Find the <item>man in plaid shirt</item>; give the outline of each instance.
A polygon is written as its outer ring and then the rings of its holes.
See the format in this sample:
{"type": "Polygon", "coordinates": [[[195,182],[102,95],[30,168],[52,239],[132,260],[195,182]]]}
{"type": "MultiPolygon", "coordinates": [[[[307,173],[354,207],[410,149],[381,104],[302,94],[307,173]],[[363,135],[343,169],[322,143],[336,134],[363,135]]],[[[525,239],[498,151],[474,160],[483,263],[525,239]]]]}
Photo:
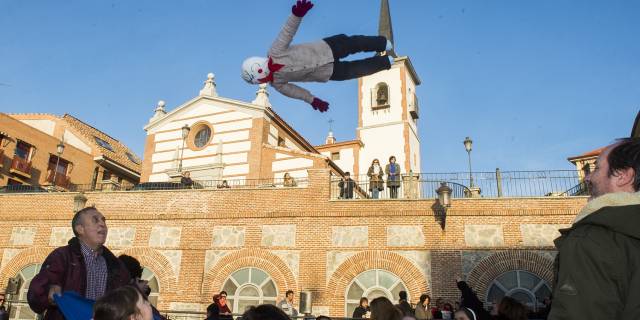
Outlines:
{"type": "Polygon", "coordinates": [[[73,291],[90,299],[96,299],[102,296],[107,292],[121,286],[126,285],[129,281],[129,274],[123,264],[103,245],[106,241],[108,229],[105,218],[95,207],[88,207],[77,212],[74,216],[71,224],[75,237],[70,240],[67,246],[55,249],[45,260],[39,273],[35,276],[30,285],[27,297],[31,309],[37,313],[46,312],[43,320],[64,320],[63,315],[54,303],[53,296],[68,291],[73,291]]]}

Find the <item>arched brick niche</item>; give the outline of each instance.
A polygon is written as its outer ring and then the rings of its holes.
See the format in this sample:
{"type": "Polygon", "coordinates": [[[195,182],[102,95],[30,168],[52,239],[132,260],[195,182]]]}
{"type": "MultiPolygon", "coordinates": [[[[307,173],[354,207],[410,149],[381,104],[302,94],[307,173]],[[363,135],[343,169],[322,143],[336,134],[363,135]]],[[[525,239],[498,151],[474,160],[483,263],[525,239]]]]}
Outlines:
{"type": "Polygon", "coordinates": [[[546,281],[551,286],[553,282],[553,261],[548,257],[535,251],[515,250],[497,252],[483,259],[472,269],[467,278],[467,282],[478,294],[480,299],[484,301],[490,285],[495,279],[504,273],[516,270],[523,270],[531,273],[546,281]]]}
{"type": "Polygon", "coordinates": [[[175,292],[178,288],[178,276],[174,273],[170,262],[166,257],[156,250],[151,248],[132,248],[121,251],[119,255],[126,254],[138,259],[142,266],[150,269],[155,275],[160,283],[160,297],[163,293],[170,292],[175,292]]]}
{"type": "Polygon", "coordinates": [[[331,314],[342,314],[345,302],[345,293],[347,288],[354,278],[363,272],[374,269],[384,270],[392,273],[399,277],[406,286],[410,297],[417,298],[421,293],[428,292],[428,286],[424,274],[408,259],[396,253],[389,251],[375,251],[364,251],[356,254],[345,261],[330,276],[325,294],[327,295],[324,300],[331,301],[331,314]]]}
{"type": "Polygon", "coordinates": [[[0,291],[4,292],[5,287],[9,278],[14,276],[25,267],[32,264],[43,263],[47,256],[52,252],[53,248],[41,247],[34,247],[22,250],[5,265],[0,272],[0,291]]]}
{"type": "Polygon", "coordinates": [[[285,262],[279,257],[267,250],[252,248],[237,251],[229,254],[220,259],[210,270],[205,273],[202,285],[202,299],[201,303],[210,303],[212,295],[220,291],[225,281],[231,274],[240,269],[250,267],[258,268],[267,273],[275,283],[279,295],[289,289],[299,293],[297,282],[293,273],[285,262]]]}

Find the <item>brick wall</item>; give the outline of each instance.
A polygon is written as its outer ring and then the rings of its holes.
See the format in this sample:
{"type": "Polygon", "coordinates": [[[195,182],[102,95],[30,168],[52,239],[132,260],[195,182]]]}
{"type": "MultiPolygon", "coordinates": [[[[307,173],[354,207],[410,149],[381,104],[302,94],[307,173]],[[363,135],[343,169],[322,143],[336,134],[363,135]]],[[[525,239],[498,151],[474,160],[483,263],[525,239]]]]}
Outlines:
{"type": "MultiPolygon", "coordinates": [[[[482,297],[494,277],[513,268],[521,268],[548,280],[553,251],[548,234],[536,235],[537,242],[526,239],[533,229],[522,225],[560,226],[570,224],[574,216],[586,202],[586,198],[531,198],[455,199],[447,213],[446,228],[442,229],[432,210],[434,200],[368,200],[330,201],[329,170],[309,170],[309,186],[302,188],[189,190],[87,193],[88,205],[94,204],[106,216],[110,229],[135,228],[135,233],[129,246],[110,248],[119,253],[127,253],[139,258],[144,265],[155,272],[160,282],[160,309],[168,309],[175,303],[199,303],[206,308],[212,294],[219,290],[231,273],[245,267],[256,267],[270,273],[281,297],[287,289],[310,290],[314,295],[314,308],[328,310],[332,316],[343,316],[346,290],[355,276],[367,270],[382,269],[399,276],[414,303],[422,292],[452,300],[459,298],[454,279],[458,276],[466,277],[482,297]],[[227,242],[213,242],[213,233],[224,226],[236,226],[242,240],[227,242]],[[285,234],[269,234],[270,230],[287,230],[285,234]],[[348,234],[349,230],[366,233],[366,242],[361,234],[348,234]],[[492,234],[488,240],[482,237],[482,232],[492,234]],[[333,239],[337,234],[347,239],[333,239]],[[356,229],[339,227],[362,226],[356,229]],[[494,261],[502,261],[499,267],[494,261]]],[[[23,267],[43,259],[51,249],[52,227],[67,227],[72,216],[73,193],[0,195],[0,254],[3,258],[0,268],[0,288],[23,267]],[[34,227],[26,232],[19,227],[34,227]]]]}
{"type": "MultiPolygon", "coordinates": [[[[0,186],[6,186],[9,178],[26,184],[34,184],[49,185],[50,183],[46,181],[50,155],[55,155],[62,133],[58,133],[58,138],[49,135],[25,124],[5,114],[0,113],[0,128],[11,137],[8,139],[3,139],[1,143],[0,148],[4,150],[4,155],[0,160],[2,164],[0,171],[0,186]],[[30,179],[10,173],[11,162],[13,157],[17,141],[16,138],[22,140],[36,147],[35,154],[31,160],[32,164],[31,175],[30,179]]],[[[61,158],[72,163],[68,169],[68,175],[71,179],[71,183],[76,183],[83,184],[90,183],[94,170],[96,166],[91,155],[74,147],[67,143],[61,158]]]]}

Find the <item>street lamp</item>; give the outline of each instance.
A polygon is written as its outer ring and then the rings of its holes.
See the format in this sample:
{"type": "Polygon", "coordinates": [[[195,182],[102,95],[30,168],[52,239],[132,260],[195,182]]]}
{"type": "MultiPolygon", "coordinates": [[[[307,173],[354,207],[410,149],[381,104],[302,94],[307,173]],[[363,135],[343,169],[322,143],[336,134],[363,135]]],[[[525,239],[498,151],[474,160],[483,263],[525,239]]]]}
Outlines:
{"type": "Polygon", "coordinates": [[[445,229],[447,208],[451,207],[451,199],[452,189],[448,186],[446,182],[441,182],[440,187],[436,191],[438,198],[438,202],[434,207],[436,215],[435,216],[443,231],[445,229]]]}
{"type": "Polygon", "coordinates": [[[466,152],[467,150],[468,156],[469,168],[469,172],[470,188],[474,187],[471,165],[471,158],[470,154],[472,149],[472,145],[473,141],[468,137],[467,136],[463,142],[466,152]]]}
{"type": "Polygon", "coordinates": [[[63,141],[60,141],[58,145],[57,146],[56,152],[57,154],[57,158],[56,165],[54,169],[54,174],[52,182],[54,189],[56,186],[56,181],[58,168],[60,160],[60,158],[65,148],[63,141]]]}
{"type": "Polygon", "coordinates": [[[182,172],[182,164],[184,151],[184,147],[186,139],[189,134],[190,130],[190,127],[186,124],[181,128],[182,132],[182,146],[180,159],[178,171],[181,172],[182,172]]]}
{"type": "Polygon", "coordinates": [[[445,183],[447,182],[441,182],[440,188],[436,189],[436,192],[438,196],[438,201],[441,207],[447,208],[451,206],[451,199],[452,189],[445,183]]]}

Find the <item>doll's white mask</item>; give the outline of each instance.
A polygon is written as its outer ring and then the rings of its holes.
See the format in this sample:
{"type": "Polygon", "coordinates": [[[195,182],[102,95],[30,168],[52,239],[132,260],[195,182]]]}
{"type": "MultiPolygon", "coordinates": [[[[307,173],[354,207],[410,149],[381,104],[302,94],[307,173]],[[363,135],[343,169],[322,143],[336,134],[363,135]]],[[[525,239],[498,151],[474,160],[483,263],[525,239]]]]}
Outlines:
{"type": "Polygon", "coordinates": [[[268,76],[270,72],[268,68],[268,59],[264,57],[250,57],[245,60],[242,64],[242,78],[247,82],[253,84],[260,84],[259,80],[268,76]]]}

